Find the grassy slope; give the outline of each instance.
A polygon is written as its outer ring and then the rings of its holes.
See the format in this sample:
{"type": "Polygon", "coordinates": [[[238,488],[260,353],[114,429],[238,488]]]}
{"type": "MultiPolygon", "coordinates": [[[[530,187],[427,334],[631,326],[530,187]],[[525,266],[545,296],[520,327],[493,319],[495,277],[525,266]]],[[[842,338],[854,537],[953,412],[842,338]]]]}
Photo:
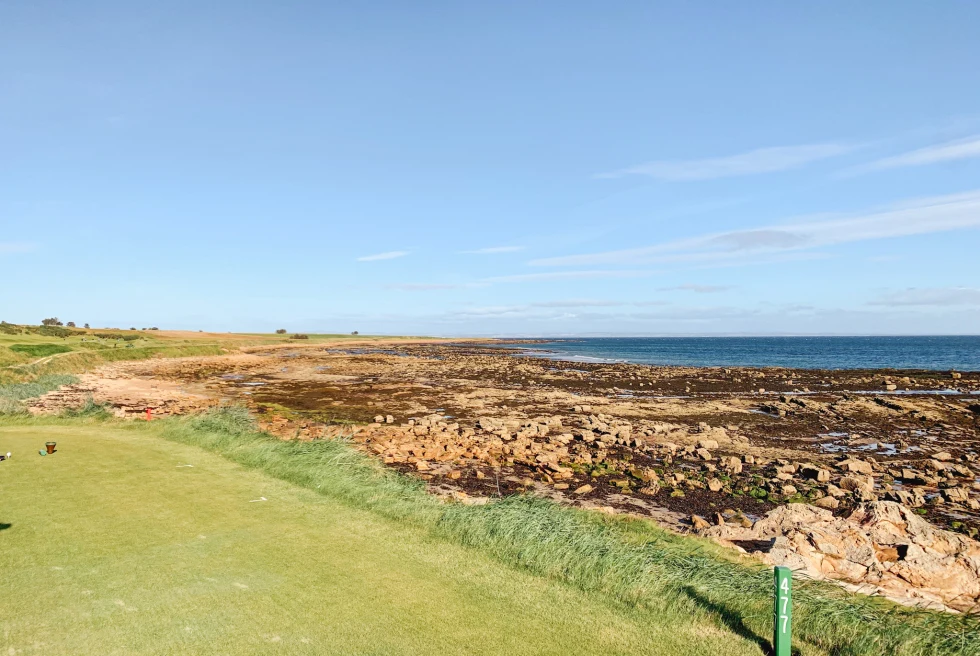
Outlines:
{"type": "MultiPolygon", "coordinates": [[[[646,629],[627,629],[655,639],[668,651],[658,650],[656,641],[636,653],[697,653],[691,645],[671,651],[694,633],[704,638],[699,643],[715,650],[714,636],[729,634],[724,643],[730,651],[751,653],[771,630],[771,574],[762,568],[733,563],[729,553],[702,541],[673,536],[644,521],[607,517],[564,509],[541,501],[513,499],[479,507],[441,504],[423,492],[418,483],[387,471],[341,442],[286,443],[252,431],[248,414],[225,411],[194,418],[147,423],[104,424],[113,431],[148,438],[158,436],[214,452],[242,465],[318,493],[340,509],[371,511],[357,516],[354,528],[373,521],[412,532],[432,550],[458,553],[453,545],[470,546],[465,558],[483,561],[481,553],[518,570],[574,586],[595,604],[605,605],[604,599],[624,604],[625,612],[646,629]]],[[[846,594],[832,585],[796,582],[796,645],[803,654],[980,654],[980,627],[975,619],[901,609],[880,600],[846,594]]],[[[41,424],[25,418],[7,418],[7,426],[43,431],[58,425],[68,432],[80,430],[78,421],[45,419],[41,424]]],[[[275,530],[293,532],[280,525],[275,530]]]]}
{"type": "MultiPolygon", "coordinates": [[[[200,355],[214,355],[222,353],[223,344],[217,340],[197,340],[160,338],[154,333],[140,333],[140,339],[129,342],[110,340],[97,341],[89,334],[62,338],[26,333],[12,335],[0,333],[0,385],[33,381],[44,375],[78,373],[108,362],[156,357],[174,357],[200,355]]],[[[126,330],[118,334],[128,334],[126,330]]]]}
{"type": "Polygon", "coordinates": [[[300,345],[317,343],[346,342],[366,343],[397,340],[410,338],[322,334],[310,334],[308,340],[291,340],[288,335],[228,333],[201,333],[185,331],[119,331],[99,329],[73,329],[77,334],[63,338],[28,333],[12,334],[0,333],[0,384],[30,382],[43,375],[80,373],[107,362],[162,357],[174,357],[214,355],[242,347],[293,343],[300,345]],[[112,334],[140,338],[129,343],[119,340],[95,339],[94,334],[112,334]]]}
{"type": "Polygon", "coordinates": [[[386,513],[373,512],[344,498],[343,489],[355,494],[371,481],[346,480],[342,469],[325,495],[279,480],[193,446],[158,438],[163,433],[185,442],[209,434],[207,425],[166,422],[120,424],[20,418],[0,424],[0,451],[14,451],[14,459],[0,463],[0,521],[10,526],[0,532],[0,651],[22,654],[140,653],[265,654],[759,654],[758,645],[725,629],[710,613],[689,614],[685,608],[651,612],[508,567],[485,553],[448,542],[428,525],[438,507],[395,483],[374,482],[377,495],[401,494],[404,507],[388,504],[386,513]],[[36,452],[47,439],[58,441],[58,454],[42,458],[36,452]]]}

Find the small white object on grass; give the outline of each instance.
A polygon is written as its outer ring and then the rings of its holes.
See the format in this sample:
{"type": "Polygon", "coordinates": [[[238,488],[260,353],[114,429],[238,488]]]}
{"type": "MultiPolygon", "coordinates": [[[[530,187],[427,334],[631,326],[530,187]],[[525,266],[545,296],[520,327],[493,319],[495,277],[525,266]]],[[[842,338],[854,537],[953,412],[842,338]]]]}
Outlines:
{"type": "Polygon", "coordinates": [[[179,468],[184,467],[193,467],[193,465],[191,464],[181,464],[176,466],[179,468]]]}
{"type": "Polygon", "coordinates": [[[252,502],[267,501],[267,500],[264,496],[257,499],[248,501],[251,503],[252,502]]]}

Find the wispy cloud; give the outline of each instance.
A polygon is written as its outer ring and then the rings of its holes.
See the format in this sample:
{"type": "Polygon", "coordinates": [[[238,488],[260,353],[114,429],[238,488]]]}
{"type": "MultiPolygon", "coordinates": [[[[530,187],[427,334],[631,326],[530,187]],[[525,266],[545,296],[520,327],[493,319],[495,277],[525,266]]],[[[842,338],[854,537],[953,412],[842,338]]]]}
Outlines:
{"type": "Polygon", "coordinates": [[[388,288],[406,291],[423,291],[440,290],[455,289],[460,287],[460,285],[450,284],[438,284],[416,283],[400,283],[387,285],[388,288]]]}
{"type": "Polygon", "coordinates": [[[510,275],[485,278],[484,282],[497,283],[512,283],[554,280],[577,279],[618,278],[631,278],[651,276],[658,272],[652,271],[595,270],[582,270],[580,271],[569,271],[510,275]]]}
{"type": "Polygon", "coordinates": [[[980,157],[980,134],[966,138],[922,148],[894,156],[883,158],[853,169],[852,173],[889,169],[895,168],[926,165],[949,161],[980,157]]]}
{"type": "Polygon", "coordinates": [[[762,255],[862,241],[948,231],[980,226],[980,189],[959,194],[924,198],[861,214],[835,217],[712,234],[639,248],[538,259],[529,263],[536,266],[642,265],[684,262],[690,263],[741,264],[750,263],[762,255]]]}
{"type": "Polygon", "coordinates": [[[843,144],[827,143],[793,146],[762,148],[731,156],[692,160],[660,160],[597,175],[598,178],[616,178],[634,175],[646,176],[665,181],[698,181],[775,172],[798,168],[815,161],[841,155],[853,150],[854,146],[843,144]]]}
{"type": "Polygon", "coordinates": [[[723,292],[732,289],[732,286],[712,285],[686,284],[672,287],[663,287],[658,289],[658,291],[689,291],[700,294],[717,293],[723,292]]]}
{"type": "Polygon", "coordinates": [[[924,306],[940,307],[945,306],[980,306],[980,289],[963,287],[952,287],[950,288],[910,288],[886,294],[880,298],[868,303],[867,305],[895,307],[924,306]]]}
{"type": "Polygon", "coordinates": [[[36,244],[28,242],[0,242],[0,254],[19,253],[30,252],[36,250],[36,244]]]}
{"type": "Polygon", "coordinates": [[[480,282],[471,282],[469,283],[395,283],[386,285],[387,288],[405,291],[431,291],[457,289],[472,288],[489,287],[490,283],[480,282]]]}
{"type": "Polygon", "coordinates": [[[472,250],[459,251],[464,254],[496,254],[516,252],[524,250],[525,246],[499,246],[495,247],[489,247],[472,250]]]}
{"type": "Polygon", "coordinates": [[[531,306],[545,308],[569,308],[592,307],[613,307],[625,305],[623,301],[580,299],[582,300],[568,300],[546,301],[532,303],[531,306]]]}
{"type": "Polygon", "coordinates": [[[373,261],[386,260],[398,258],[408,255],[409,251],[392,251],[359,257],[358,256],[357,261],[364,261],[362,262],[373,261]]]}

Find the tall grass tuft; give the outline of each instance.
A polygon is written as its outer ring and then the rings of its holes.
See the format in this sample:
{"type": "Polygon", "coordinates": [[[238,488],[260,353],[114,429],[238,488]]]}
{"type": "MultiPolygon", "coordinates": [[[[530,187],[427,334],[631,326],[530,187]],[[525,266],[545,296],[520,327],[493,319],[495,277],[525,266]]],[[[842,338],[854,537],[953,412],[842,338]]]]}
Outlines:
{"type": "MultiPolygon", "coordinates": [[[[550,501],[523,496],[508,497],[482,506],[443,503],[425,493],[423,483],[387,470],[343,441],[285,442],[257,431],[251,416],[242,408],[219,408],[195,417],[166,421],[165,437],[211,450],[241,464],[394,519],[426,528],[435,536],[474,548],[510,565],[633,605],[652,609],[680,607],[696,616],[708,616],[763,645],[772,631],[772,569],[736,560],[733,554],[705,541],[673,535],[643,520],[605,516],[562,507],[550,501]]],[[[900,607],[880,599],[851,594],[827,582],[797,581],[794,587],[794,638],[832,654],[863,656],[953,656],[980,655],[980,622],[975,618],[900,607]]]]}
{"type": "Polygon", "coordinates": [[[61,416],[69,418],[81,418],[85,417],[100,420],[108,420],[114,416],[111,411],[109,403],[97,403],[90,394],[81,406],[65,409],[61,416]]]}
{"type": "Polygon", "coordinates": [[[0,414],[13,414],[26,411],[20,402],[29,399],[38,397],[50,391],[66,385],[77,383],[79,379],[71,375],[44,375],[31,382],[0,385],[0,414]]]}

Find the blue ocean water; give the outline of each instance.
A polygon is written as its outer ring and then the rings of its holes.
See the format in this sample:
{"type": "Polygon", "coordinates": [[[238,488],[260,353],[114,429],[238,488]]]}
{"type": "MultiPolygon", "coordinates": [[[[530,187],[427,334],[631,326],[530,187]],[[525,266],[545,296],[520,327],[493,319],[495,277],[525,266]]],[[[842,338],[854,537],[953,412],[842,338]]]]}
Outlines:
{"type": "Polygon", "coordinates": [[[862,369],[881,368],[980,371],[980,336],[904,336],[852,337],[830,336],[808,337],[789,336],[785,337],[666,337],[644,338],[590,338],[556,339],[530,345],[526,349],[529,353],[566,360],[602,362],[617,361],[647,364],[692,366],[771,366],[813,369],[862,369]]]}

